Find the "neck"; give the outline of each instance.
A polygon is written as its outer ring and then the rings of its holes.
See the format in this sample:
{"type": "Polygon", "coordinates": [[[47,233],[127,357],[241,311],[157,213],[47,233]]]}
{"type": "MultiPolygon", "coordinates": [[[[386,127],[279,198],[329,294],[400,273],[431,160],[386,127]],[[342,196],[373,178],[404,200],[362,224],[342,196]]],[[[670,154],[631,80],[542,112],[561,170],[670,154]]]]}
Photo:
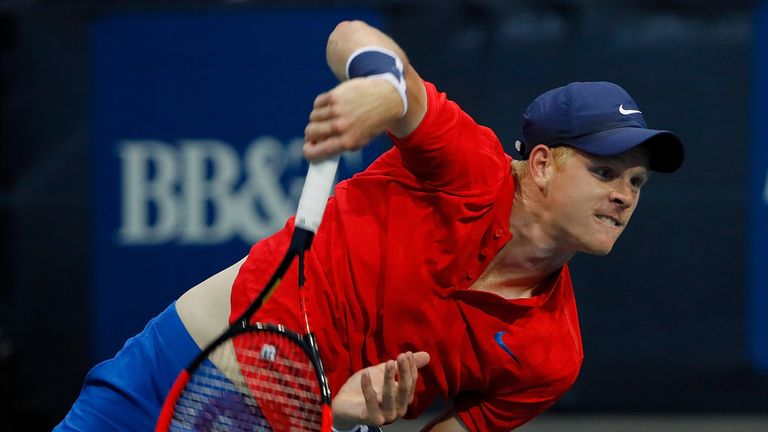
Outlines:
{"type": "Polygon", "coordinates": [[[513,235],[509,241],[495,257],[472,288],[492,292],[507,298],[526,298],[536,294],[536,288],[555,272],[559,271],[575,253],[570,250],[564,250],[546,231],[546,219],[541,216],[535,206],[521,194],[516,194],[510,218],[510,230],[513,235]]]}

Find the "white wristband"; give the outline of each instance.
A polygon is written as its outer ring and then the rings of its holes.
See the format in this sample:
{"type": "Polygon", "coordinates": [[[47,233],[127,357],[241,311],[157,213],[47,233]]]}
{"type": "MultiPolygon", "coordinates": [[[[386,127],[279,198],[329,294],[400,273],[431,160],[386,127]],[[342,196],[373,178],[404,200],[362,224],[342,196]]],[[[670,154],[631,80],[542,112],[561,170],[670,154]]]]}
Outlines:
{"type": "Polygon", "coordinates": [[[350,55],[347,61],[345,70],[347,78],[364,77],[368,79],[383,79],[394,86],[401,98],[403,105],[403,110],[400,117],[404,116],[408,109],[407,88],[406,80],[404,74],[404,64],[398,55],[392,51],[384,48],[373,46],[368,46],[356,50],[350,55]]]}

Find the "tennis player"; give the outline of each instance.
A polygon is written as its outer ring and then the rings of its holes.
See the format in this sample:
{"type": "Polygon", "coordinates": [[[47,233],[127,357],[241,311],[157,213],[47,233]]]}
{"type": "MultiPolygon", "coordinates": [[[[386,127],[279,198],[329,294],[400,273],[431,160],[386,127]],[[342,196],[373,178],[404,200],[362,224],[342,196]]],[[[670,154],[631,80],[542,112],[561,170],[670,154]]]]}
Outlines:
{"type": "MultiPolygon", "coordinates": [[[[526,110],[515,160],[504,152],[494,132],[478,124],[432,84],[421,79],[399,46],[388,36],[360,21],[341,22],[328,38],[327,60],[341,84],[316,98],[306,130],[305,156],[312,161],[365,146],[374,136],[386,131],[395,145],[363,172],[338,185],[306,259],[308,307],[331,387],[335,428],[354,431],[420,415],[439,397],[452,403],[424,429],[434,431],[507,431],[518,427],[553,405],[576,380],[583,356],[576,306],[567,262],[576,252],[607,255],[630,220],[650,171],[673,172],[683,163],[683,146],[671,132],[647,129],[641,109],[621,87],[607,82],[572,83],[540,95],[526,110]]],[[[251,302],[287,248],[295,222],[290,218],[282,230],[254,245],[248,257],[186,293],[127,344],[115,358],[97,366],[90,372],[80,397],[57,430],[147,430],[177,372],[251,302]]],[[[287,279],[252,319],[301,328],[295,280],[287,279]]]]}

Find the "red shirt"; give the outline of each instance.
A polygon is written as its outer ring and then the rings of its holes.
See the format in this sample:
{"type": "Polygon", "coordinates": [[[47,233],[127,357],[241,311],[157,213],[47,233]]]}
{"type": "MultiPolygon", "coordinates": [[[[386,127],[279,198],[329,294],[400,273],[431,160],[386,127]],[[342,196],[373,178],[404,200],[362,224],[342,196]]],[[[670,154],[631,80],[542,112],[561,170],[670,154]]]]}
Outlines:
{"type": "MultiPolygon", "coordinates": [[[[471,431],[506,431],[523,424],[553,404],[575,381],[583,356],[575,302],[567,265],[531,298],[508,300],[494,294],[468,289],[511,236],[508,223],[515,189],[508,158],[494,132],[480,125],[427,82],[428,110],[418,129],[403,139],[392,138],[396,146],[377,159],[369,168],[337,186],[306,260],[309,315],[333,394],[356,370],[394,358],[402,351],[428,351],[432,360],[421,372],[416,395],[406,417],[415,418],[439,396],[453,401],[458,415],[471,431]]],[[[232,320],[239,316],[261,289],[288,246],[294,223],[291,218],[282,231],[254,245],[234,284],[232,292],[232,320]]],[[[303,329],[297,303],[296,270],[292,268],[280,287],[254,317],[254,321],[277,322],[298,330],[303,329]]]]}

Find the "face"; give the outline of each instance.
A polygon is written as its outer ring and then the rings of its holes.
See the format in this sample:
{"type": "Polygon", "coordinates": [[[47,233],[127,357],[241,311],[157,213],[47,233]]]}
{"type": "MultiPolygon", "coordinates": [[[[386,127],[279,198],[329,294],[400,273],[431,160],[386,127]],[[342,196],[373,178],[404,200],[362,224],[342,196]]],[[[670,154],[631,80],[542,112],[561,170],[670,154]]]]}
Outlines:
{"type": "Polygon", "coordinates": [[[602,255],[608,254],[628,223],[637,205],[642,187],[648,179],[648,167],[649,159],[646,151],[641,148],[635,148],[617,156],[601,157],[577,151],[562,164],[555,168],[547,184],[546,206],[549,216],[550,234],[555,241],[570,250],[602,255]]]}

